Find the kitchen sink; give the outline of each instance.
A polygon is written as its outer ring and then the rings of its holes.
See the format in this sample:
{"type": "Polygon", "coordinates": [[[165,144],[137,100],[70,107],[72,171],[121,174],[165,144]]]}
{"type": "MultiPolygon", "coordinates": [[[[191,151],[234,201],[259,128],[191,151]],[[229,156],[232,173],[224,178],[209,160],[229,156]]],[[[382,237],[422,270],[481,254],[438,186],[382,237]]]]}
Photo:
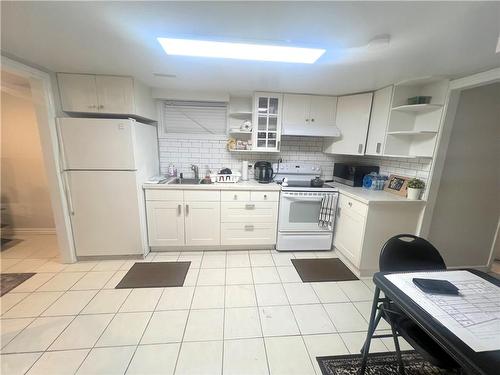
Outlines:
{"type": "Polygon", "coordinates": [[[167,184],[189,184],[193,185],[202,184],[207,184],[206,180],[203,179],[203,180],[192,178],[176,178],[171,181],[167,184]]]}

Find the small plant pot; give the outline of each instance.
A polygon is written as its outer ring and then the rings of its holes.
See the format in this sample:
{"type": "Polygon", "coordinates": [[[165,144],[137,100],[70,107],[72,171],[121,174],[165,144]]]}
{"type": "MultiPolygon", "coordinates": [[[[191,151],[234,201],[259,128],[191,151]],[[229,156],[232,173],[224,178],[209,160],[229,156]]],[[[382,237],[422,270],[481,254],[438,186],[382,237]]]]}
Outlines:
{"type": "Polygon", "coordinates": [[[421,195],[422,189],[410,188],[409,186],[407,189],[407,199],[414,200],[419,200],[421,195]]]}

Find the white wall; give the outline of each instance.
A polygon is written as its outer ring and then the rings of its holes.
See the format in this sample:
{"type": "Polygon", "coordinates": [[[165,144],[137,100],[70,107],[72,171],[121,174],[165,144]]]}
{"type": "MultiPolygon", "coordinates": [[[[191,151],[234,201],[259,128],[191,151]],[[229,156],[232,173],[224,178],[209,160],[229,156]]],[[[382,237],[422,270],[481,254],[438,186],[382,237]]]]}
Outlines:
{"type": "Polygon", "coordinates": [[[54,228],[52,212],[39,135],[34,106],[30,99],[12,95],[2,92],[1,97],[1,204],[7,209],[2,212],[2,222],[8,223],[12,228],[21,229],[27,229],[54,228]]]}
{"type": "Polygon", "coordinates": [[[448,148],[444,167],[428,238],[441,252],[448,266],[483,266],[487,265],[498,221],[500,206],[500,83],[462,91],[448,148]]]}

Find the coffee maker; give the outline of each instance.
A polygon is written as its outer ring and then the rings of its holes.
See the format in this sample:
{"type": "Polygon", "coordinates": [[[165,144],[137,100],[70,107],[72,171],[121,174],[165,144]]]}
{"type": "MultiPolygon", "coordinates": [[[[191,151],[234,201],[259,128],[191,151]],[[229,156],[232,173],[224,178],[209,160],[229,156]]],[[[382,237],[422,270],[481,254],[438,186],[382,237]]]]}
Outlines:
{"type": "Polygon", "coordinates": [[[266,161],[259,161],[254,164],[254,178],[260,183],[269,183],[273,181],[274,173],[271,163],[266,161]]]}

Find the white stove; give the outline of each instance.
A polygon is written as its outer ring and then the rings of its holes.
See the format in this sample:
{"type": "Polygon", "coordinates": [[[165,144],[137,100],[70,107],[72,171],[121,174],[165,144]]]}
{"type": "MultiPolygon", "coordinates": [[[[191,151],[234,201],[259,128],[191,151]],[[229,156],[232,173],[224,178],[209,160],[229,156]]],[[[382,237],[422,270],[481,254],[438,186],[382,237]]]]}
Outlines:
{"type": "Polygon", "coordinates": [[[275,178],[276,183],[287,182],[288,186],[283,186],[280,195],[280,200],[277,243],[276,247],[277,251],[293,251],[300,250],[307,251],[330,250],[332,245],[334,221],[334,213],[330,226],[321,225],[320,215],[322,206],[327,202],[332,211],[336,211],[338,196],[338,190],[330,186],[315,187],[311,186],[311,180],[322,175],[320,166],[309,164],[288,163],[280,164],[275,163],[272,169],[277,171],[275,178]]]}

